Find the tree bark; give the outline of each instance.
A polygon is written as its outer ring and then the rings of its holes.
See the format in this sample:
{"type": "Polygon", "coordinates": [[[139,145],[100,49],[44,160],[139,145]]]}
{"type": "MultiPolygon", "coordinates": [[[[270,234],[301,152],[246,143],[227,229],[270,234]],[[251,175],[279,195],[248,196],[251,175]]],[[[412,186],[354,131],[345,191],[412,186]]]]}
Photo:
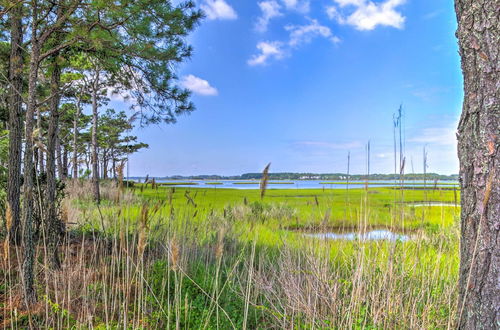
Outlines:
{"type": "Polygon", "coordinates": [[[114,154],[114,151],[111,152],[112,162],[112,173],[113,179],[116,179],[117,178],[116,173],[116,158],[114,154]]]}
{"type": "Polygon", "coordinates": [[[33,137],[34,121],[34,116],[36,105],[36,90],[38,77],[40,50],[39,45],[36,40],[35,32],[33,32],[29,71],[28,92],[28,98],[25,125],[25,138],[26,136],[24,155],[24,196],[23,201],[24,211],[23,215],[24,231],[23,235],[24,253],[22,272],[23,278],[24,300],[28,306],[36,302],[36,292],[34,288],[34,273],[35,247],[33,225],[33,210],[35,194],[34,193],[34,163],[33,159],[34,153],[34,141],[33,137]]]}
{"type": "Polygon", "coordinates": [[[68,154],[68,150],[65,144],[63,144],[62,146],[61,144],[62,152],[62,161],[63,175],[63,179],[65,179],[67,178],[69,173],[68,154]]]}
{"type": "Polygon", "coordinates": [[[103,152],[103,179],[108,179],[108,154],[107,150],[103,148],[104,149],[103,152]]]}
{"type": "Polygon", "coordinates": [[[46,205],[46,218],[48,257],[49,264],[52,269],[60,269],[60,264],[58,249],[59,243],[63,228],[60,220],[57,215],[56,204],[56,186],[57,182],[56,175],[56,149],[58,149],[58,141],[59,109],[60,94],[59,94],[61,71],[56,59],[53,60],[53,70],[51,78],[51,99],[49,107],[50,113],[47,141],[47,164],[46,162],[47,178],[46,205]]]}
{"type": "Polygon", "coordinates": [[[57,132],[56,135],[56,149],[55,147],[56,152],[57,168],[57,172],[59,176],[59,177],[62,181],[65,177],[64,174],[64,170],[62,156],[60,139],[57,132]]]}
{"type": "MultiPolygon", "coordinates": [[[[36,156],[36,161],[35,166],[38,166],[38,171],[40,172],[44,172],[45,170],[44,152],[41,148],[37,148],[35,158],[36,156]]],[[[43,144],[42,136],[43,138],[42,130],[43,132],[42,126],[42,122],[41,109],[39,106],[36,111],[37,123],[37,138],[41,144],[42,142],[43,144]]]]}
{"type": "Polygon", "coordinates": [[[500,2],[496,0],[456,0],[455,5],[458,23],[457,33],[464,77],[464,103],[458,129],[458,153],[460,161],[461,208],[461,232],[459,296],[459,327],[463,329],[500,329],[500,204],[500,153],[499,149],[500,123],[500,83],[499,79],[500,63],[500,2]]]}
{"type": "Polygon", "coordinates": [[[17,5],[12,9],[10,14],[11,30],[11,48],[9,74],[10,85],[9,94],[9,148],[8,171],[7,196],[7,221],[9,236],[9,241],[13,244],[19,244],[21,241],[20,218],[21,218],[20,201],[22,138],[22,128],[23,124],[22,111],[22,94],[23,83],[22,79],[23,69],[22,44],[23,43],[22,22],[22,5],[17,5]]]}
{"type": "Polygon", "coordinates": [[[79,178],[78,177],[78,136],[79,132],[78,123],[80,115],[81,109],[81,104],[80,97],[78,97],[77,100],[76,109],[76,113],[73,120],[73,162],[72,160],[73,166],[73,179],[79,178]]]}
{"type": "Polygon", "coordinates": [[[92,153],[92,180],[94,200],[98,205],[100,202],[99,179],[99,170],[98,147],[97,135],[98,123],[98,102],[97,97],[99,81],[99,73],[100,72],[96,71],[93,84],[92,93],[92,131],[91,135],[92,153]]]}

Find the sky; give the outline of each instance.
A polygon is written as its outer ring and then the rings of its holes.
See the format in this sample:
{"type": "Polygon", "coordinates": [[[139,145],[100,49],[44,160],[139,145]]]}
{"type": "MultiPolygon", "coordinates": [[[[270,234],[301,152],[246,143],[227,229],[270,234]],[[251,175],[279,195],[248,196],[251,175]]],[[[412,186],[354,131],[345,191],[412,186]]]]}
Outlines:
{"type": "Polygon", "coordinates": [[[250,172],[259,172],[271,161],[271,172],[298,172],[331,173],[347,171],[347,154],[351,155],[350,173],[366,173],[366,145],[370,140],[370,173],[394,173],[393,142],[393,115],[402,104],[404,113],[402,129],[405,143],[406,173],[423,173],[423,148],[427,149],[428,171],[446,174],[458,173],[455,132],[461,108],[463,93],[457,42],[455,38],[456,20],[452,0],[198,0],[197,4],[207,16],[187,41],[195,48],[190,60],[178,67],[179,85],[192,90],[196,111],[180,118],[176,124],[138,128],[133,132],[150,147],[132,156],[130,160],[130,176],[159,176],[209,174],[234,175],[250,172]]]}

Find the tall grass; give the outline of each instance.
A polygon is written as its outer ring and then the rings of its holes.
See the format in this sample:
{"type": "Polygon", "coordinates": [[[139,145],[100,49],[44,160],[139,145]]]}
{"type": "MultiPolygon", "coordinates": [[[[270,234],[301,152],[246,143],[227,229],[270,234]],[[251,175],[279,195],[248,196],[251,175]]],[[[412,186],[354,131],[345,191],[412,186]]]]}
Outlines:
{"type": "MultiPolygon", "coordinates": [[[[417,232],[409,242],[391,241],[326,241],[269,229],[266,225],[269,221],[292,222],[298,218],[297,210],[286,204],[247,202],[236,203],[223,209],[202,209],[199,201],[206,197],[203,193],[150,188],[153,199],[141,197],[115,183],[104,183],[102,191],[104,202],[98,211],[91,201],[91,191],[84,180],[68,183],[64,205],[69,230],[61,247],[62,269],[54,272],[46,265],[43,246],[38,246],[37,279],[38,304],[28,310],[22,303],[19,281],[21,251],[14,247],[3,251],[1,292],[2,302],[1,322],[4,327],[21,328],[114,328],[189,329],[324,328],[453,328],[456,312],[456,300],[458,228],[453,227],[445,232],[417,232]]],[[[357,218],[357,228],[366,228],[372,211],[368,203],[362,203],[357,218]]],[[[310,209],[319,209],[321,202],[315,197],[310,209]]]]}

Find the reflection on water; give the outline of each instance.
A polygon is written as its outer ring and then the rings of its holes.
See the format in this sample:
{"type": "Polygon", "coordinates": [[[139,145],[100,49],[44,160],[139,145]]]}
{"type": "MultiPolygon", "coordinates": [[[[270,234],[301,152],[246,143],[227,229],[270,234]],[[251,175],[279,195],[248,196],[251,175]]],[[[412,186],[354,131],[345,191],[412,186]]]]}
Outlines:
{"type": "Polygon", "coordinates": [[[408,206],[415,207],[434,207],[432,206],[441,207],[450,207],[461,206],[458,204],[452,203],[434,202],[421,202],[417,203],[407,203],[408,206]]]}
{"type": "Polygon", "coordinates": [[[407,241],[411,238],[409,236],[392,232],[388,230],[373,230],[366,232],[362,233],[358,232],[338,233],[332,232],[322,233],[306,234],[306,236],[323,239],[340,240],[361,240],[374,241],[379,240],[402,241],[407,241]]]}
{"type": "MultiPolygon", "coordinates": [[[[366,181],[350,181],[348,186],[346,182],[337,181],[335,182],[330,182],[322,180],[275,180],[268,183],[268,189],[348,189],[365,188],[366,181]]],[[[222,180],[218,181],[196,180],[179,181],[171,180],[157,179],[156,183],[181,187],[203,188],[220,189],[258,189],[260,182],[259,180],[222,180]]],[[[378,188],[400,186],[393,181],[381,180],[368,181],[368,187],[373,188],[378,188]]],[[[423,188],[423,181],[408,181],[404,183],[404,188],[423,188]]],[[[446,182],[438,182],[435,188],[453,189],[452,181],[446,182]]],[[[433,189],[434,185],[427,184],[427,189],[433,189]]]]}

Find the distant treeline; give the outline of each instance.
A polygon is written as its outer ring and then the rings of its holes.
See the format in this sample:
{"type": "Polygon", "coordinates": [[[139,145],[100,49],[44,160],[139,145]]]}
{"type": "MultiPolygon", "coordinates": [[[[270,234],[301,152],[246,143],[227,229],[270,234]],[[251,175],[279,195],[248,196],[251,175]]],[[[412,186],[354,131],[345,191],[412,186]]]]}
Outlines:
{"type": "MultiPolygon", "coordinates": [[[[272,180],[347,180],[348,175],[343,173],[324,174],[306,173],[299,173],[284,172],[280,173],[269,173],[269,179],[272,180]]],[[[244,180],[261,179],[263,173],[245,173],[245,174],[234,176],[208,175],[180,176],[169,176],[156,179],[177,180],[244,180]]],[[[458,174],[449,175],[445,175],[434,173],[429,173],[425,174],[404,174],[404,180],[449,180],[458,181],[458,174]]],[[[366,180],[367,178],[371,180],[393,180],[400,179],[400,175],[390,174],[371,174],[368,176],[364,174],[351,174],[349,176],[349,180],[366,180]]],[[[132,179],[141,179],[139,176],[132,179]]]]}

